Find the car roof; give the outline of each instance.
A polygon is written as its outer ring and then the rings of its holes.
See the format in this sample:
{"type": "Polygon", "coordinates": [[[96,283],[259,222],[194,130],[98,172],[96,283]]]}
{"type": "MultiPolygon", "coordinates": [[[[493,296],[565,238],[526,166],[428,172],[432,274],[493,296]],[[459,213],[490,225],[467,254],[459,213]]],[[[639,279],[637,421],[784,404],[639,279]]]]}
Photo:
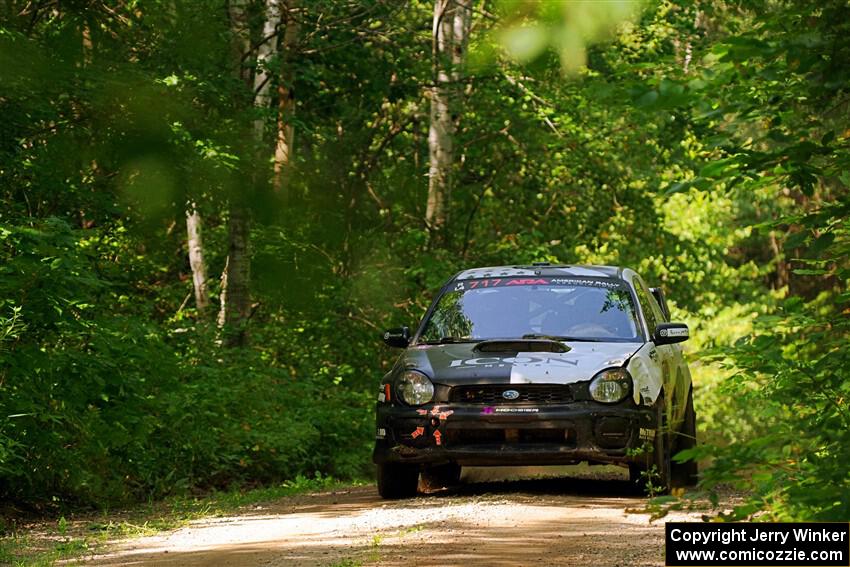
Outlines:
{"type": "Polygon", "coordinates": [[[455,276],[452,281],[482,278],[536,276],[549,276],[556,277],[560,276],[575,277],[597,277],[623,279],[624,268],[613,266],[579,265],[551,264],[547,263],[536,263],[528,265],[496,266],[492,267],[483,267],[464,270],[455,276]]]}

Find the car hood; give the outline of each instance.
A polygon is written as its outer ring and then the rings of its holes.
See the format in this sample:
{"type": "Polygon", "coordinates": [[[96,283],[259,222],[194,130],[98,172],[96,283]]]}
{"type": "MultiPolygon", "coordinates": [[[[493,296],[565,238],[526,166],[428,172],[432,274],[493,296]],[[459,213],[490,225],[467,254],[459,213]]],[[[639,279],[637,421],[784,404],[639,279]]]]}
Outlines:
{"type": "Polygon", "coordinates": [[[416,369],[428,375],[433,382],[449,385],[476,384],[572,383],[591,379],[596,373],[606,368],[622,366],[641,347],[643,343],[566,342],[567,352],[478,352],[475,343],[436,345],[419,345],[408,348],[401,359],[404,369],[416,369]]]}

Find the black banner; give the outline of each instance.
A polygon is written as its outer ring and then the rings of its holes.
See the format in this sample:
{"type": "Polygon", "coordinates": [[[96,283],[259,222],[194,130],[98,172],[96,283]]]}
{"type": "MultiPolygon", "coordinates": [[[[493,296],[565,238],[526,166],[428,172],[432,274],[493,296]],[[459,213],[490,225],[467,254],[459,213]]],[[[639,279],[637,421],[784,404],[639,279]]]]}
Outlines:
{"type": "Polygon", "coordinates": [[[850,523],[696,523],[672,522],[666,524],[665,537],[665,562],[668,567],[700,567],[704,566],[757,567],[791,566],[816,567],[850,567],[850,523]]]}

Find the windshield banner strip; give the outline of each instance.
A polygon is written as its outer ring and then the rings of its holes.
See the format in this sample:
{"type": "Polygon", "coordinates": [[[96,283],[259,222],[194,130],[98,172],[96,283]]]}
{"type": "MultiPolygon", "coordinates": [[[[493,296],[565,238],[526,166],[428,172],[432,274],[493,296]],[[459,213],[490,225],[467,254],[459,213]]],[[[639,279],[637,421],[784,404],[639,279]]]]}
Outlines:
{"type": "Polygon", "coordinates": [[[610,289],[623,288],[624,284],[621,280],[606,279],[547,277],[528,278],[523,276],[515,278],[484,278],[467,280],[456,282],[453,289],[459,291],[484,288],[518,286],[529,286],[548,285],[593,287],[610,289]]]}

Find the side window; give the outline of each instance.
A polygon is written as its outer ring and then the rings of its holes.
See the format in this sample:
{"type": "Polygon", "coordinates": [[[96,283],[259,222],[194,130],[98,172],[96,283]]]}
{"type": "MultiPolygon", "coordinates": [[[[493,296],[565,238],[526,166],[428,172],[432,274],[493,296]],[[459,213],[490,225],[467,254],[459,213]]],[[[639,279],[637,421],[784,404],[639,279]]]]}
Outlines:
{"type": "Polygon", "coordinates": [[[650,292],[655,304],[659,308],[656,312],[658,317],[659,322],[670,322],[669,315],[669,309],[666,304],[666,300],[663,293],[660,288],[650,288],[650,292]]]}
{"type": "Polygon", "coordinates": [[[653,308],[652,301],[647,290],[641,281],[635,278],[634,283],[635,289],[641,308],[645,318],[650,336],[654,335],[658,320],[655,312],[653,308]]]}

